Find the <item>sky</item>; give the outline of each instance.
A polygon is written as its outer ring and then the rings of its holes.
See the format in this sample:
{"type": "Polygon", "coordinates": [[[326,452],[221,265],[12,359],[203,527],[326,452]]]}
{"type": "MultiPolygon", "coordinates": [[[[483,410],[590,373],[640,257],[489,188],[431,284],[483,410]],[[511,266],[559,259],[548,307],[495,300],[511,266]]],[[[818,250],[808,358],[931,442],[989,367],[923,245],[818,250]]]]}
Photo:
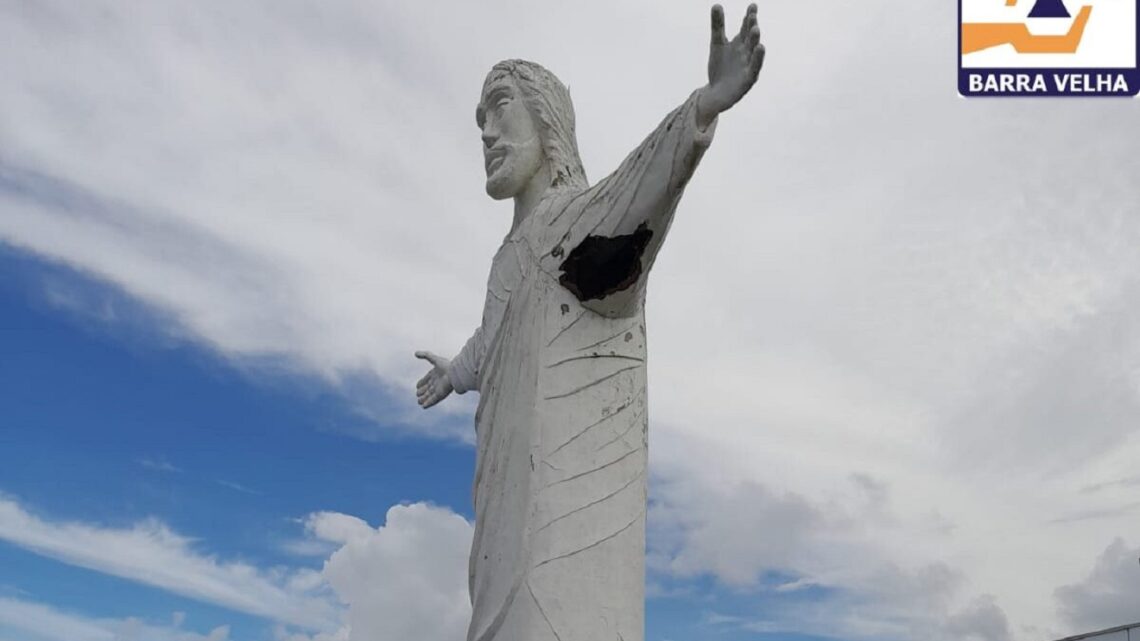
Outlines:
{"type": "MultiPolygon", "coordinates": [[[[228,2],[0,0],[0,549],[0,641],[460,641],[466,630],[475,393],[452,397],[427,413],[415,406],[414,383],[425,371],[414,350],[454,354],[478,324],[490,260],[510,225],[510,206],[486,198],[475,108],[484,75],[496,61],[517,56],[544,63],[571,88],[587,175],[598,180],[706,79],[708,5],[694,2],[464,3],[266,0],[228,2]]],[[[754,92],[719,120],[716,136],[682,201],[649,285],[650,494],[647,563],[649,641],[1044,640],[1140,620],[1140,224],[1135,100],[964,100],[956,96],[955,3],[857,3],[762,2],[758,16],[769,55],[754,92]]],[[[730,26],[743,16],[745,3],[728,3],[730,26]]]]}

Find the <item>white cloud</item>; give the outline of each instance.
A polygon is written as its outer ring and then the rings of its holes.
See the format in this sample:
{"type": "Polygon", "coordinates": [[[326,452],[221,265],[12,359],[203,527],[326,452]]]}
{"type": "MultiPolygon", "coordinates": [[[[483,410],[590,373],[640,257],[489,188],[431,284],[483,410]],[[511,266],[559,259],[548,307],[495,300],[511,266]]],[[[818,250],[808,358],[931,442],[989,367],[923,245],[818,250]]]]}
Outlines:
{"type": "Polygon", "coordinates": [[[216,482],[220,485],[244,494],[255,495],[262,495],[263,492],[248,487],[238,483],[222,479],[218,479],[216,482]]]}
{"type": "MultiPolygon", "coordinates": [[[[947,603],[960,577],[945,566],[933,565],[912,573],[885,572],[876,577],[877,583],[866,585],[859,595],[846,594],[820,601],[807,600],[780,605],[777,613],[766,619],[741,621],[736,617],[723,617],[723,623],[748,631],[769,633],[790,631],[847,640],[902,639],[923,639],[933,641],[1006,641],[1012,637],[1007,616],[990,595],[979,596],[955,609],[948,608],[947,603]]],[[[1037,638],[1044,638],[1029,630],[1037,638]]]]}
{"type": "Polygon", "coordinates": [[[853,640],[906,639],[1005,641],[1011,637],[1005,613],[990,595],[978,595],[963,573],[932,557],[924,547],[943,545],[950,540],[943,523],[933,515],[910,522],[894,513],[891,490],[878,480],[863,474],[851,477],[848,484],[819,502],[788,492],[776,492],[753,481],[693,483],[693,475],[681,474],[674,478],[658,476],[654,481],[656,497],[651,509],[649,568],[655,576],[682,578],[711,574],[737,593],[754,595],[757,602],[772,600],[765,610],[776,613],[758,620],[743,614],[718,613],[715,622],[758,632],[791,631],[853,640]],[[906,536],[922,537],[908,548],[890,549],[906,536]]]}
{"type": "Polygon", "coordinates": [[[0,629],[13,629],[32,636],[37,641],[229,641],[229,626],[219,626],[204,634],[181,629],[185,616],[173,616],[173,626],[151,625],[137,618],[119,619],[98,619],[64,611],[45,604],[19,599],[0,597],[0,629]]]}
{"type": "Polygon", "coordinates": [[[139,582],[191,598],[310,629],[333,629],[340,614],[324,593],[312,570],[265,570],[239,561],[223,561],[195,550],[194,542],[156,520],[146,520],[125,528],[105,527],[84,523],[47,520],[31,513],[13,499],[0,497],[0,539],[39,554],[71,564],[139,582]]]}
{"type": "Polygon", "coordinates": [[[181,473],[182,469],[175,466],[165,459],[144,457],[136,461],[139,465],[147,469],[160,472],[177,473],[181,473]]]}
{"type": "Polygon", "coordinates": [[[323,575],[343,602],[349,606],[347,641],[368,641],[376,639],[417,639],[425,641],[460,641],[465,638],[471,610],[468,592],[467,561],[473,529],[464,518],[444,508],[418,503],[394,506],[388,510],[384,525],[374,529],[360,519],[339,513],[322,512],[311,515],[306,522],[306,529],[321,540],[338,543],[342,546],[325,563],[323,575]]]}
{"type": "Polygon", "coordinates": [[[1055,593],[1063,615],[1074,627],[1090,629],[1135,623],[1140,620],[1140,547],[1129,547],[1124,540],[1118,538],[1111,543],[1097,559],[1092,570],[1084,580],[1058,588],[1055,593]]]}
{"type": "Polygon", "coordinates": [[[309,635],[291,630],[284,626],[277,626],[274,630],[274,637],[275,641],[348,641],[350,632],[347,626],[342,627],[331,633],[318,633],[314,635],[309,635]]]}
{"type": "MultiPolygon", "coordinates": [[[[393,506],[388,510],[385,523],[375,529],[359,518],[335,512],[317,512],[304,519],[305,540],[332,552],[320,572],[302,569],[262,568],[235,562],[223,562],[195,551],[190,540],[152,519],[122,529],[70,522],[52,522],[33,515],[12,499],[0,498],[0,539],[46,556],[277,622],[275,635],[281,641],[358,641],[417,638],[426,641],[459,641],[464,638],[470,614],[466,564],[472,536],[472,524],[448,509],[421,503],[393,506]],[[332,604],[333,591],[345,608],[332,604]]],[[[203,636],[178,630],[186,618],[183,612],[172,613],[172,628],[154,627],[134,619],[119,621],[89,619],[25,600],[0,597],[0,632],[8,625],[51,640],[84,641],[225,641],[229,628],[219,628],[203,636]]]]}
{"type": "MultiPolygon", "coordinates": [[[[708,573],[738,586],[780,567],[882,605],[895,597],[865,582],[885,567],[910,577],[933,567],[951,566],[960,580],[946,605],[917,604],[943,623],[1000,635],[1000,610],[1014,639],[1058,636],[1079,623],[1057,611],[1052,590],[1082,582],[1106,532],[1130,531],[1128,484],[1140,452],[1139,224],[1132,101],[964,101],[953,95],[954,7],[878,1],[830,6],[825,20],[806,3],[774,3],[760,8],[769,58],[755,94],[726,116],[684,202],[654,274],[650,304],[653,471],[670,483],[654,490],[662,508],[654,524],[665,577],[708,573]],[[852,484],[852,474],[869,475],[883,491],[852,484]],[[733,528],[739,518],[759,532],[748,538],[733,528]],[[719,535],[730,544],[731,557],[710,547],[719,535]],[[701,497],[734,510],[705,510],[701,497]]],[[[414,409],[410,385],[421,372],[412,349],[457,349],[479,318],[486,267],[510,214],[483,196],[473,106],[484,71],[499,58],[521,55],[542,61],[569,83],[577,102],[581,147],[591,177],[600,177],[703,77],[706,7],[686,3],[491,4],[457,3],[441,14],[414,3],[258,2],[204,5],[51,0],[0,7],[0,67],[7,85],[0,116],[0,239],[114,285],[157,310],[171,331],[241,362],[269,359],[354,389],[362,410],[419,433],[470,439],[470,397],[444,403],[444,421],[414,409]]]]}

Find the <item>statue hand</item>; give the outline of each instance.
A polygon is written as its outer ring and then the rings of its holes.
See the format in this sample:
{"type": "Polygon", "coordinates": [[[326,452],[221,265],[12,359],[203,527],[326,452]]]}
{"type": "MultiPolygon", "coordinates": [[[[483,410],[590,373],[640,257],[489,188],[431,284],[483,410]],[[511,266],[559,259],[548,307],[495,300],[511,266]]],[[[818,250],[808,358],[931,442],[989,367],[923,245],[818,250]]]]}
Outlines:
{"type": "Polygon", "coordinates": [[[426,409],[446,398],[454,389],[448,374],[450,360],[426,351],[416,351],[415,357],[429,361],[433,367],[425,376],[418,381],[416,390],[417,400],[420,406],[426,409]]]}
{"type": "Polygon", "coordinates": [[[760,42],[760,31],[756,21],[757,7],[754,3],[749,6],[738,34],[730,41],[726,40],[724,29],[724,10],[719,4],[712,7],[712,30],[708,68],[709,84],[703,88],[697,107],[698,123],[703,130],[720,113],[730,108],[748,92],[756,81],[765,57],[765,47],[760,42]]]}

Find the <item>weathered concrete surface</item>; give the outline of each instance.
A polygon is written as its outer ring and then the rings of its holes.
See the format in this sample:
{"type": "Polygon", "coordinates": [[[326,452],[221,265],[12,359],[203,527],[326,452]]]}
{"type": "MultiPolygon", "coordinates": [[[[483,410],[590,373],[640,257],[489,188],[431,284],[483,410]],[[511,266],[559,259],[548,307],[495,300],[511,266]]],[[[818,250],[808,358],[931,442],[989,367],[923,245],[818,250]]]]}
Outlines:
{"type": "Polygon", "coordinates": [[[515,200],[512,229],[493,259],[481,325],[453,361],[418,351],[434,367],[416,386],[419,403],[429,408],[453,391],[479,390],[476,473],[474,483],[476,526],[470,561],[470,583],[473,611],[469,641],[639,641],[643,640],[647,428],[645,300],[646,281],[685,186],[711,140],[719,113],[734,105],[755,83],[764,55],[752,5],[732,42],[723,37],[723,11],[714,6],[708,85],[697,90],[646,138],[611,175],[589,187],[577,151],[572,103],[563,84],[542,66],[517,59],[498,63],[488,75],[476,115],[484,145],[488,195],[515,200]]]}

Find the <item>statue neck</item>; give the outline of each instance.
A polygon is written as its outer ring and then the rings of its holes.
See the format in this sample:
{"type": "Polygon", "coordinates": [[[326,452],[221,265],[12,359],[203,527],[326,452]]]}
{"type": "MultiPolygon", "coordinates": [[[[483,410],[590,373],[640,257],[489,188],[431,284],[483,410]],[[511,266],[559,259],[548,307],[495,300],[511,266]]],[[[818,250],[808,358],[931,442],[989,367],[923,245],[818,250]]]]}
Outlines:
{"type": "Polygon", "coordinates": [[[522,223],[533,211],[551,184],[550,170],[544,164],[531,178],[524,189],[514,197],[514,215],[511,229],[511,233],[517,230],[522,223]]]}

